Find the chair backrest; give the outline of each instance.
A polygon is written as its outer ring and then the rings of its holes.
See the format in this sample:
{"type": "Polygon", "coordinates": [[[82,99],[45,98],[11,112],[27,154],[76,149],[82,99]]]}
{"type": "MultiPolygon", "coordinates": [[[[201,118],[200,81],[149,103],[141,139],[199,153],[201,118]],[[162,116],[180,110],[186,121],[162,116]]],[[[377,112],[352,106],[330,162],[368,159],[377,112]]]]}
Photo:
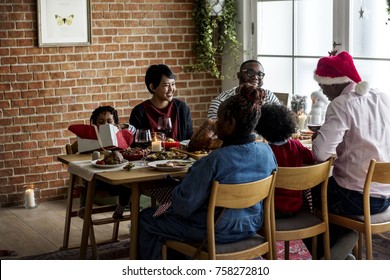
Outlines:
{"type": "Polygon", "coordinates": [[[76,141],[71,144],[66,144],[65,148],[66,152],[66,154],[76,154],[78,151],[78,145],[77,141],[76,141]]]}
{"type": "MultiPolygon", "coordinates": [[[[295,240],[286,238],[292,238],[299,239],[299,235],[306,231],[306,233],[322,232],[324,233],[324,248],[329,248],[329,233],[328,235],[329,224],[327,200],[328,179],[330,175],[330,171],[333,163],[333,158],[321,163],[308,166],[296,167],[278,167],[275,183],[275,188],[281,188],[291,190],[308,190],[321,184],[321,223],[316,225],[318,228],[314,230],[313,225],[295,230],[277,231],[276,228],[274,201],[273,202],[271,212],[272,234],[273,246],[273,250],[276,250],[276,242],[281,233],[282,234],[286,235],[284,240],[295,240]],[[300,230],[300,234],[294,232],[300,230]]],[[[329,249],[325,249],[325,258],[330,260],[330,253],[329,249]]],[[[316,244],[314,247],[314,254],[316,254],[316,244]]]]}
{"type": "Polygon", "coordinates": [[[370,197],[371,183],[374,182],[385,184],[390,184],[390,162],[378,162],[373,158],[370,162],[365,181],[363,193],[364,199],[364,206],[365,212],[364,210],[365,221],[369,221],[367,222],[370,223],[370,197]]]}
{"type": "MultiPolygon", "coordinates": [[[[215,259],[216,252],[215,245],[215,208],[217,207],[241,209],[250,207],[263,200],[264,200],[263,208],[264,214],[264,227],[271,230],[271,208],[276,172],[273,172],[271,175],[261,180],[253,182],[238,184],[221,184],[216,181],[213,183],[208,208],[207,222],[208,242],[208,252],[212,259],[215,259]]],[[[270,241],[272,237],[270,230],[265,230],[266,234],[266,240],[270,241]]]]}
{"type": "Polygon", "coordinates": [[[275,184],[275,188],[282,188],[292,190],[306,190],[316,186],[321,183],[327,185],[328,178],[330,175],[330,171],[333,160],[333,158],[325,162],[313,165],[298,167],[278,167],[278,170],[275,184]]]}
{"type": "Polygon", "coordinates": [[[291,107],[290,96],[290,94],[289,93],[275,92],[274,93],[275,95],[279,100],[282,105],[284,105],[289,108],[291,107]]]}

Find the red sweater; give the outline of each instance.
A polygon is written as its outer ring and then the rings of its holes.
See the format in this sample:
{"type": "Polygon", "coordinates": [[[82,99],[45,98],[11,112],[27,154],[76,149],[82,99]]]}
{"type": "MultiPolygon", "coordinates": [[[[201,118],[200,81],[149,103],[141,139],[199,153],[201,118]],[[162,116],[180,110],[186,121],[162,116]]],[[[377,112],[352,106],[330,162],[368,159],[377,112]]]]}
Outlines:
{"type": "MultiPolygon", "coordinates": [[[[309,165],[314,164],[314,159],[313,155],[311,151],[305,147],[297,140],[290,139],[287,143],[280,145],[270,144],[276,158],[278,166],[285,167],[298,167],[304,165],[309,165]]],[[[302,193],[301,191],[296,191],[277,188],[275,191],[275,210],[282,213],[294,213],[300,210],[303,204],[302,193]]]]}

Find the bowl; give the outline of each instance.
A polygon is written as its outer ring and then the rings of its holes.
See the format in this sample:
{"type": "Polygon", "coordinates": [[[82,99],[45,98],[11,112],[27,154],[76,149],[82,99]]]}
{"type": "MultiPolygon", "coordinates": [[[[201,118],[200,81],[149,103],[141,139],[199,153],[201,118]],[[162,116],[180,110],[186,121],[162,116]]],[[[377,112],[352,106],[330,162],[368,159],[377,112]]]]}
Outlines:
{"type": "Polygon", "coordinates": [[[170,150],[172,148],[179,148],[180,146],[180,142],[176,141],[174,142],[163,142],[163,146],[165,150],[170,150]]]}

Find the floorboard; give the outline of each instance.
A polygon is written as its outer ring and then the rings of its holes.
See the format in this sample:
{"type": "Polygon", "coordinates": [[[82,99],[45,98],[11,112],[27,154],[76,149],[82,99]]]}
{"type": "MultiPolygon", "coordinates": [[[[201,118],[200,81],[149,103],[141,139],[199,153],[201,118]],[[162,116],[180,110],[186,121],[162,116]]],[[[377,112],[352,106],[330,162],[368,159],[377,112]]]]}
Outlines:
{"type": "MultiPolygon", "coordinates": [[[[27,256],[55,251],[62,247],[64,225],[66,210],[66,200],[61,200],[57,201],[47,202],[39,204],[37,208],[31,209],[26,209],[23,207],[9,207],[0,209],[0,249],[16,250],[19,257],[27,256]]],[[[72,218],[69,246],[76,246],[80,243],[83,220],[77,217],[72,218]]],[[[95,235],[98,242],[111,239],[113,224],[103,225],[95,226],[95,235]]],[[[119,240],[129,239],[129,222],[121,222],[119,232],[119,240]]],[[[99,218],[110,217],[113,213],[95,214],[94,217],[99,218]]],[[[73,204],[77,207],[78,201],[73,204]]]]}

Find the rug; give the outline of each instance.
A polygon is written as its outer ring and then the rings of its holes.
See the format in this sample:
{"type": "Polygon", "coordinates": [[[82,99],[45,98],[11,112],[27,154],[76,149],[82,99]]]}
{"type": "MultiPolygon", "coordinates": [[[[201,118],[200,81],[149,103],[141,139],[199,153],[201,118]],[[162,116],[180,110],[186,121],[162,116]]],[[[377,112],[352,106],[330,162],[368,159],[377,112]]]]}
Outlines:
{"type": "MultiPolygon", "coordinates": [[[[104,260],[127,259],[129,258],[129,239],[124,241],[118,242],[101,245],[98,245],[98,251],[99,259],[104,260]]],[[[53,252],[31,256],[29,256],[18,258],[24,260],[79,260],[79,249],[69,249],[67,250],[55,251],[53,252]]],[[[290,259],[295,260],[310,260],[311,256],[309,252],[301,240],[295,241],[290,241],[290,259]]],[[[277,251],[278,249],[278,259],[284,259],[284,246],[282,242],[278,242],[277,251]]],[[[87,255],[87,259],[92,259],[92,253],[91,248],[88,248],[87,255]]]]}
{"type": "MultiPolygon", "coordinates": [[[[106,244],[102,245],[98,245],[98,249],[99,259],[104,260],[108,260],[129,259],[129,240],[124,240],[124,241],[106,244]]],[[[379,234],[373,235],[373,258],[376,260],[390,260],[390,233],[386,233],[384,234],[379,234]]],[[[22,257],[17,259],[30,260],[79,260],[79,249],[69,249],[67,250],[62,250],[38,255],[22,257]]],[[[312,260],[311,256],[307,248],[301,240],[295,240],[290,242],[290,260],[312,260]]],[[[277,253],[278,259],[284,259],[284,242],[278,242],[277,247],[277,253]]],[[[90,248],[88,248],[87,255],[87,259],[92,259],[92,252],[90,248]]],[[[363,259],[365,258],[363,250],[363,259]]]]}

